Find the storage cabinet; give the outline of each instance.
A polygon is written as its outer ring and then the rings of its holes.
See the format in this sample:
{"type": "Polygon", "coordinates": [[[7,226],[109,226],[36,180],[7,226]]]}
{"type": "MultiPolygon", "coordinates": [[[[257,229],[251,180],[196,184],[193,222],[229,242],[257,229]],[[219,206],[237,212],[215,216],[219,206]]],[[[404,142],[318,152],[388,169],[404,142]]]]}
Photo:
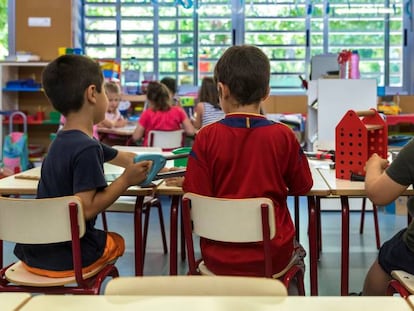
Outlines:
{"type": "MultiPolygon", "coordinates": [[[[29,87],[22,85],[15,84],[12,86],[7,86],[7,82],[12,81],[22,81],[28,79],[32,79],[39,84],[41,83],[41,74],[43,69],[47,64],[47,62],[0,62],[0,78],[1,84],[0,111],[18,110],[22,111],[28,116],[28,141],[29,145],[35,145],[41,147],[46,150],[50,142],[50,134],[57,131],[59,122],[59,115],[48,101],[43,91],[40,87],[29,87]]],[[[2,147],[3,137],[9,133],[8,121],[8,117],[2,116],[2,123],[0,141],[2,147]]],[[[24,131],[21,125],[21,120],[14,120],[14,130],[24,131]]]]}

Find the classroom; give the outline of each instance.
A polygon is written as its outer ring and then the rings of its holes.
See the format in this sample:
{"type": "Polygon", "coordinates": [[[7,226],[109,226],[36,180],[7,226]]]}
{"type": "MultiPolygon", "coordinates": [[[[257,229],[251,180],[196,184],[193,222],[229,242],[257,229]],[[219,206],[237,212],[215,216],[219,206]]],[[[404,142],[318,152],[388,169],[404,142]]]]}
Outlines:
{"type": "Polygon", "coordinates": [[[85,310],[93,305],[104,310],[158,309],[163,308],[201,310],[300,310],[304,304],[311,310],[387,309],[414,310],[414,272],[410,259],[400,262],[414,251],[410,244],[414,193],[409,154],[414,145],[414,46],[412,1],[321,0],[269,1],[181,0],[171,1],[97,0],[0,0],[0,149],[0,309],[5,310],[85,310]]]}

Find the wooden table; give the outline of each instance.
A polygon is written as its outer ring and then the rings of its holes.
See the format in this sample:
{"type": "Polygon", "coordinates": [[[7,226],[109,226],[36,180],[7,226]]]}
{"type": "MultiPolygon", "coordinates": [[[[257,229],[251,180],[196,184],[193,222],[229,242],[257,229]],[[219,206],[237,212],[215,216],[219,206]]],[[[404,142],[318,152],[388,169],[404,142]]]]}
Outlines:
{"type": "Polygon", "coordinates": [[[130,124],[125,125],[127,126],[121,127],[116,127],[110,128],[98,127],[97,129],[99,134],[111,134],[119,136],[131,136],[133,133],[135,129],[137,124],[136,123],[130,124]]]}
{"type": "MultiPolygon", "coordinates": [[[[342,179],[337,179],[336,177],[335,170],[331,169],[318,169],[318,170],[328,185],[331,191],[331,195],[339,197],[341,202],[342,223],[341,244],[341,295],[345,296],[349,294],[349,197],[366,197],[365,186],[364,182],[360,181],[353,181],[342,179]]],[[[414,191],[412,187],[410,187],[401,195],[414,195],[414,191]]]]}
{"type": "Polygon", "coordinates": [[[19,310],[19,308],[23,306],[31,297],[32,296],[28,293],[20,293],[6,292],[2,292],[4,293],[0,293],[0,310],[3,311],[10,311],[19,310]]]}
{"type": "Polygon", "coordinates": [[[244,311],[262,311],[273,310],[293,311],[297,310],[318,311],[365,311],[369,310],[382,311],[398,310],[399,311],[412,310],[408,303],[402,298],[389,296],[379,297],[290,297],[264,296],[140,296],[70,295],[42,295],[33,297],[19,310],[24,311],[42,311],[46,310],[63,311],[69,310],[86,311],[96,310],[105,311],[123,311],[134,310],[157,311],[161,310],[176,311],[227,311],[231,310],[244,311]]]}
{"type": "MultiPolygon", "coordinates": [[[[130,123],[123,127],[115,127],[111,128],[99,127],[97,129],[99,136],[100,140],[105,142],[107,140],[105,139],[111,140],[111,136],[115,137],[116,141],[120,140],[121,142],[125,141],[125,144],[128,144],[129,140],[132,136],[136,127],[137,123],[130,123]]],[[[112,140],[114,140],[113,137],[112,140]]]]}

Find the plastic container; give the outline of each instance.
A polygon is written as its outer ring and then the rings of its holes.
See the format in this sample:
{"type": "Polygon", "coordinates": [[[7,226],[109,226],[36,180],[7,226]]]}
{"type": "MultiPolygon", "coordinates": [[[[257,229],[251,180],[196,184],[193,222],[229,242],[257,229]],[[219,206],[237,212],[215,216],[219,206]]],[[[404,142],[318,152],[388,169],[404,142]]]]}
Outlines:
{"type": "Polygon", "coordinates": [[[351,79],[358,79],[360,78],[359,63],[359,56],[358,51],[354,50],[351,55],[350,59],[350,63],[349,70],[350,70],[349,77],[351,79]]]}
{"type": "MultiPolygon", "coordinates": [[[[177,167],[185,167],[187,166],[188,158],[183,158],[179,159],[175,159],[174,162],[174,166],[177,167]]],[[[178,148],[173,150],[172,153],[175,154],[179,154],[188,153],[191,151],[191,147],[181,147],[183,148],[178,148]]]]}
{"type": "Polygon", "coordinates": [[[125,86],[124,92],[128,94],[137,94],[140,90],[139,84],[140,78],[140,66],[137,59],[135,57],[131,57],[123,73],[124,77],[124,88],[125,86]]]}

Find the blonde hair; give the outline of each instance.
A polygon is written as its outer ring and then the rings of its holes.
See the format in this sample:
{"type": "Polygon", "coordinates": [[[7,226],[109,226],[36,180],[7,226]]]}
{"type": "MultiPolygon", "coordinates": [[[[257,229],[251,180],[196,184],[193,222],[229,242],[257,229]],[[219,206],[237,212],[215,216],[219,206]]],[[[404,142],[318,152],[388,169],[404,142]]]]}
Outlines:
{"type": "Polygon", "coordinates": [[[113,81],[106,81],[104,84],[104,88],[107,93],[112,93],[121,94],[121,89],[118,83],[113,81]]]}

